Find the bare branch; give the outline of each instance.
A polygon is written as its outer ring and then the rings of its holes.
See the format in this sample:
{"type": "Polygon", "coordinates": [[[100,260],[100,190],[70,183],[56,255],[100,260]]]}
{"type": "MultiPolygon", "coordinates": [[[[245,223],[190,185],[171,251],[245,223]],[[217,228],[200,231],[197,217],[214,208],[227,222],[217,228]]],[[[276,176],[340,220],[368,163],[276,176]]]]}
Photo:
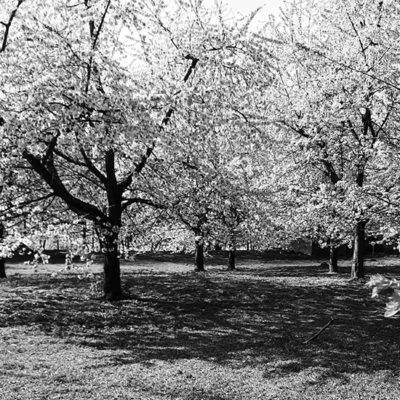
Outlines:
{"type": "Polygon", "coordinates": [[[368,77],[374,80],[387,85],[399,91],[400,91],[400,87],[388,81],[368,72],[363,70],[359,68],[354,67],[345,63],[332,58],[328,56],[322,52],[311,48],[301,43],[297,43],[297,47],[302,50],[311,52],[327,60],[333,64],[340,66],[351,71],[356,72],[360,74],[368,77]]]}
{"type": "Polygon", "coordinates": [[[2,22],[2,24],[5,28],[5,31],[3,37],[2,43],[0,49],[0,53],[4,52],[6,49],[8,41],[9,33],[12,23],[16,15],[18,10],[21,5],[25,0],[18,0],[17,6],[16,7],[11,13],[9,19],[7,23],[2,22]]]}
{"type": "Polygon", "coordinates": [[[104,185],[108,184],[107,183],[107,178],[94,164],[87,155],[83,147],[80,146],[80,151],[84,160],[85,164],[89,171],[93,173],[100,181],[104,185]]]}
{"type": "Polygon", "coordinates": [[[185,83],[189,78],[190,76],[193,72],[196,66],[199,61],[199,59],[189,54],[185,56],[185,59],[189,60],[193,61],[192,62],[183,80],[184,80],[185,83]]]}
{"type": "Polygon", "coordinates": [[[32,154],[25,150],[22,155],[25,160],[29,163],[34,171],[39,174],[46,183],[52,188],[54,195],[61,198],[68,206],[71,210],[94,221],[100,220],[108,220],[107,216],[96,207],[77,198],[69,192],[61,180],[56,170],[52,157],[48,158],[46,165],[43,164],[40,159],[36,157],[32,154]]]}
{"type": "Polygon", "coordinates": [[[368,66],[366,54],[366,49],[368,48],[364,47],[364,46],[358,31],[350,16],[348,12],[347,11],[347,16],[356,35],[358,39],[365,63],[368,66]]]}
{"type": "Polygon", "coordinates": [[[123,199],[122,204],[122,209],[123,211],[127,209],[130,205],[135,204],[139,204],[151,206],[151,207],[161,209],[165,208],[165,206],[164,205],[158,204],[149,199],[137,198],[130,198],[126,199],[123,199]]]}
{"type": "Polygon", "coordinates": [[[310,138],[310,135],[305,132],[304,128],[298,128],[293,126],[289,124],[284,121],[280,121],[278,122],[285,126],[289,128],[301,136],[305,138],[310,138]]]}
{"type": "Polygon", "coordinates": [[[317,339],[335,320],[332,317],[331,320],[326,324],[314,335],[304,342],[304,344],[307,344],[313,340],[317,339]]]}
{"type": "Polygon", "coordinates": [[[96,33],[94,34],[92,48],[95,49],[96,45],[100,35],[104,22],[110,6],[111,2],[111,0],[108,0],[105,10],[103,14],[98,28],[96,33]]]}
{"type": "Polygon", "coordinates": [[[85,167],[86,165],[86,164],[80,161],[76,160],[69,156],[61,152],[59,149],[55,148],[54,150],[54,154],[55,154],[69,163],[79,166],[85,167]]]}
{"type": "MultiPolygon", "coordinates": [[[[123,181],[118,184],[120,195],[129,187],[132,182],[134,173],[140,174],[147,163],[154,150],[155,146],[155,141],[149,146],[147,148],[145,154],[143,154],[140,162],[135,165],[135,170],[126,177],[123,181]]],[[[196,66],[199,61],[199,59],[189,54],[185,56],[185,59],[192,61],[184,77],[183,81],[186,83],[189,78],[193,72],[196,66]]],[[[173,108],[169,108],[165,116],[162,121],[159,129],[162,131],[164,127],[168,124],[174,112],[173,108]]],[[[175,93],[178,94],[179,92],[175,93]]]]}

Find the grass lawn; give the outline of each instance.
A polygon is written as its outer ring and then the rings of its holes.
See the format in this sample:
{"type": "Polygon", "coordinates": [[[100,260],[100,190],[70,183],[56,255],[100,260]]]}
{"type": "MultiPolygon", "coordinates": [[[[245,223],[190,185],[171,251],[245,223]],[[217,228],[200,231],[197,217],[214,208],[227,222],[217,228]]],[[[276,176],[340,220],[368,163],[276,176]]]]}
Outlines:
{"type": "MultiPolygon", "coordinates": [[[[61,265],[48,265],[35,274],[30,273],[31,267],[13,263],[8,269],[9,278],[0,281],[0,400],[103,399],[136,400],[181,399],[195,400],[316,399],[400,399],[400,318],[383,319],[384,304],[370,298],[370,293],[363,283],[348,282],[349,265],[341,263],[341,274],[331,276],[314,261],[239,261],[237,271],[227,272],[224,265],[215,263],[204,273],[193,273],[192,266],[184,262],[140,261],[122,267],[125,290],[135,299],[111,303],[96,300],[92,284],[101,277],[79,279],[74,272],[51,276],[61,265]],[[320,330],[332,317],[335,321],[313,341],[305,342],[320,330]]],[[[367,263],[369,271],[396,276],[400,271],[400,260],[392,259],[367,263]]],[[[95,265],[94,272],[101,272],[101,266],[95,265]]]]}

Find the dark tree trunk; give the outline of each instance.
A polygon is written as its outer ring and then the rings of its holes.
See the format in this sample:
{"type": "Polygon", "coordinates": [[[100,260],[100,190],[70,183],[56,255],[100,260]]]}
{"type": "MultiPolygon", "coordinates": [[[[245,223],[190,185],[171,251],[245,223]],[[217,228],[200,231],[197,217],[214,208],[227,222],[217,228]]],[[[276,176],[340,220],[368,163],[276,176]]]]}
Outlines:
{"type": "Polygon", "coordinates": [[[6,278],[5,266],[5,262],[4,258],[1,258],[0,261],[0,278],[6,278]]]}
{"type": "MultiPolygon", "coordinates": [[[[6,278],[5,265],[5,260],[4,258],[0,258],[0,278],[6,278]]],[[[0,239],[3,239],[5,235],[5,231],[3,223],[0,222],[0,239]]]]}
{"type": "Polygon", "coordinates": [[[366,221],[358,221],[355,228],[354,241],[353,258],[351,272],[351,279],[357,279],[365,277],[364,263],[365,241],[365,229],[366,221]]]}
{"type": "Polygon", "coordinates": [[[228,270],[235,270],[235,257],[236,253],[235,249],[231,248],[230,250],[229,248],[228,265],[228,270]]]}
{"type": "Polygon", "coordinates": [[[196,243],[195,260],[195,271],[204,271],[204,242],[202,238],[200,239],[196,239],[196,243]]]}
{"type": "Polygon", "coordinates": [[[82,230],[82,239],[84,244],[86,245],[87,243],[87,223],[85,219],[82,224],[83,225],[82,230]]]}
{"type": "Polygon", "coordinates": [[[330,247],[330,256],[329,269],[329,273],[337,273],[338,271],[338,251],[337,247],[331,246],[330,247]]]}
{"type": "Polygon", "coordinates": [[[104,298],[111,301],[118,300],[122,298],[122,294],[120,272],[120,262],[117,250],[113,250],[115,251],[105,253],[104,262],[104,284],[103,288],[104,294],[104,298]]]}
{"type": "Polygon", "coordinates": [[[222,247],[220,243],[218,242],[216,242],[214,248],[215,251],[221,251],[222,249],[222,247]]]}

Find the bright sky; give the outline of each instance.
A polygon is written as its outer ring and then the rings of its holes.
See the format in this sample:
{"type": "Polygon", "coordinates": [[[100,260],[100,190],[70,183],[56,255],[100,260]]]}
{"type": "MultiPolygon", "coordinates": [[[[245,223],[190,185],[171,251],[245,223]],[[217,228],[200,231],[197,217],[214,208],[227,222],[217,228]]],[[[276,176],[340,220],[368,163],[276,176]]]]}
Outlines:
{"type": "MultiPolygon", "coordinates": [[[[227,10],[230,9],[236,14],[243,15],[249,15],[253,11],[259,7],[264,7],[259,12],[256,18],[256,22],[267,22],[269,13],[278,16],[280,12],[278,8],[283,7],[285,0],[220,0],[224,6],[225,5],[227,10]]],[[[209,4],[210,5],[214,4],[215,0],[205,0],[205,5],[209,4]]]]}
{"type": "Polygon", "coordinates": [[[284,0],[223,0],[224,5],[225,4],[233,10],[239,12],[243,14],[247,14],[260,6],[264,6],[262,13],[267,15],[270,14],[275,14],[275,15],[279,14],[279,7],[283,6],[284,0]]]}

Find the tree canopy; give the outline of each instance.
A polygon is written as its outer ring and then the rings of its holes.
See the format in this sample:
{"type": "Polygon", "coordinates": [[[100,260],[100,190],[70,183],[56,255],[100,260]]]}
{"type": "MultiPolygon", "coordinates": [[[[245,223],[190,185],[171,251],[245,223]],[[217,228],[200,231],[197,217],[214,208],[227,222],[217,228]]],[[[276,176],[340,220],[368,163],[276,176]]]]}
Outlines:
{"type": "Polygon", "coordinates": [[[260,241],[266,247],[286,246],[292,239],[307,237],[335,249],[343,243],[354,247],[352,278],[364,277],[364,248],[367,238],[397,241],[399,202],[398,146],[399,60],[397,45],[399,37],[400,7],[393,1],[352,0],[335,2],[304,0],[287,4],[280,19],[269,19],[262,28],[250,29],[255,13],[241,19],[231,19],[218,4],[211,10],[200,1],[183,2],[104,0],[96,1],[20,0],[10,2],[1,10],[0,63],[0,117],[2,193],[1,213],[9,244],[36,229],[61,229],[88,221],[98,236],[105,259],[104,295],[111,300],[122,297],[119,258],[133,234],[154,237],[169,226],[189,228],[198,245],[215,238],[234,251],[238,241],[260,241]]]}

